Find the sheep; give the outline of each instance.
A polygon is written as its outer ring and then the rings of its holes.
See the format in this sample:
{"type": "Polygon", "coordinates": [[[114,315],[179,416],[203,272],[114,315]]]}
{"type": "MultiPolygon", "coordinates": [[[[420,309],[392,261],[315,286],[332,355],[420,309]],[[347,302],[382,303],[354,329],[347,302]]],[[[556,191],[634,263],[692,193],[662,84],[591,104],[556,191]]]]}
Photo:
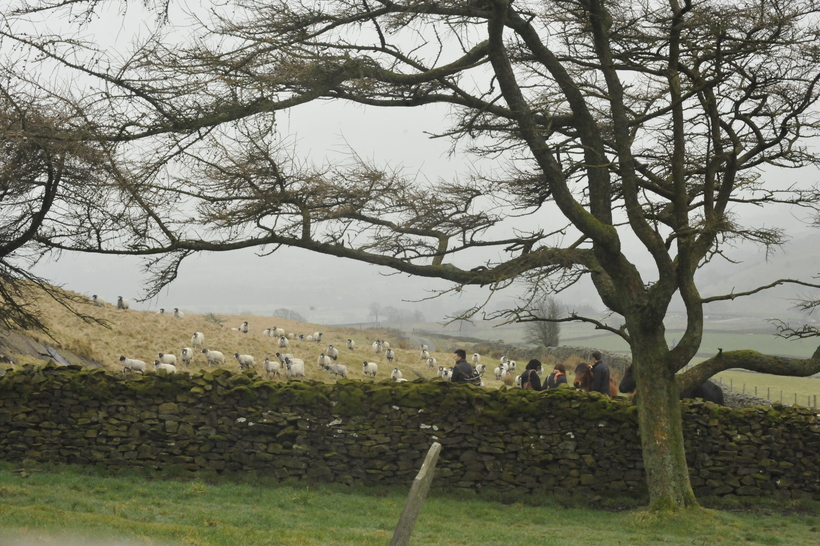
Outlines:
{"type": "Polygon", "coordinates": [[[156,314],[163,314],[165,313],[165,309],[164,308],[160,308],[157,312],[156,314]]]}
{"type": "Polygon", "coordinates": [[[128,299],[121,297],[123,296],[118,296],[117,307],[119,309],[124,310],[128,310],[130,307],[130,303],[128,299]]]}
{"type": "Polygon", "coordinates": [[[500,380],[505,370],[501,364],[499,366],[494,369],[494,374],[497,380],[500,380]]]}
{"type": "Polygon", "coordinates": [[[266,337],[274,337],[274,332],[273,328],[266,328],[263,332],[263,336],[266,337]]]}
{"type": "Polygon", "coordinates": [[[280,362],[272,361],[268,358],[266,358],[263,364],[263,368],[268,378],[274,373],[278,378],[281,378],[280,371],[282,366],[280,362]]]}
{"type": "Polygon", "coordinates": [[[289,346],[289,340],[284,336],[280,336],[278,343],[279,348],[288,348],[289,346]]]}
{"type": "Polygon", "coordinates": [[[338,360],[339,353],[337,349],[331,344],[330,346],[329,344],[325,354],[334,360],[338,360]]]}
{"type": "Polygon", "coordinates": [[[314,341],[315,341],[320,344],[323,333],[321,332],[315,332],[313,335],[314,341]]]}
{"type": "Polygon", "coordinates": [[[367,376],[372,376],[374,379],[378,371],[378,365],[373,362],[363,361],[363,374],[367,376]]]}
{"type": "Polygon", "coordinates": [[[103,307],[106,305],[106,301],[103,298],[99,297],[96,294],[92,296],[92,303],[94,306],[103,307]]]}
{"type": "Polygon", "coordinates": [[[347,366],[340,364],[334,364],[329,365],[326,369],[330,374],[330,375],[335,377],[340,376],[346,379],[347,375],[347,366]]]}
{"type": "Polygon", "coordinates": [[[476,366],[480,364],[481,358],[479,353],[474,353],[472,356],[472,361],[476,366]]]}
{"type": "Polygon", "coordinates": [[[120,356],[118,360],[122,363],[124,372],[129,371],[135,372],[138,371],[143,374],[146,369],[146,365],[144,361],[132,359],[128,358],[124,356],[120,356]]]}
{"type": "Polygon", "coordinates": [[[380,340],[376,340],[371,346],[375,354],[379,355],[382,351],[382,343],[380,340]]]}
{"type": "Polygon", "coordinates": [[[238,353],[234,353],[233,356],[239,364],[239,369],[242,370],[246,369],[250,369],[251,367],[256,368],[256,362],[251,355],[242,355],[238,353]]]}
{"type": "Polygon", "coordinates": [[[204,334],[200,332],[195,332],[192,336],[191,340],[191,344],[193,348],[202,348],[204,345],[204,334]]]}
{"type": "Polygon", "coordinates": [[[427,349],[422,349],[420,355],[420,359],[422,360],[426,360],[430,358],[430,355],[427,349]]]}
{"type": "Polygon", "coordinates": [[[486,368],[486,366],[482,364],[477,364],[475,367],[476,374],[479,376],[483,376],[485,372],[486,368]]]}
{"type": "Polygon", "coordinates": [[[274,326],[272,329],[274,334],[272,337],[280,337],[285,335],[285,330],[274,326]]]}
{"type": "Polygon", "coordinates": [[[522,379],[521,375],[517,375],[515,378],[515,387],[520,388],[522,388],[522,379]]]}
{"type": "Polygon", "coordinates": [[[184,317],[184,313],[180,311],[179,310],[178,308],[174,308],[174,317],[178,319],[183,319],[184,317]]]}
{"type": "Polygon", "coordinates": [[[287,374],[288,378],[295,377],[305,377],[305,370],[304,361],[300,359],[293,359],[286,357],[285,359],[285,363],[287,370],[287,374]]]}
{"type": "Polygon", "coordinates": [[[176,365],[177,359],[175,355],[173,354],[162,353],[158,353],[159,361],[162,363],[173,365],[176,365]]]}
{"type": "Polygon", "coordinates": [[[429,348],[427,344],[421,344],[420,346],[421,350],[429,350],[429,348]]]}
{"type": "Polygon", "coordinates": [[[288,333],[286,337],[290,340],[295,340],[297,336],[294,333],[290,332],[292,333],[288,333]]]}
{"type": "Polygon", "coordinates": [[[395,380],[402,378],[402,373],[397,367],[395,368],[394,368],[391,374],[391,378],[395,380]]]}
{"type": "Polygon", "coordinates": [[[288,358],[293,359],[295,358],[293,354],[287,353],[282,353],[276,352],[275,355],[279,360],[282,364],[285,364],[285,359],[288,358]]]}
{"type": "Polygon", "coordinates": [[[390,343],[384,340],[380,340],[382,345],[382,346],[385,350],[390,348],[390,343]]]}
{"type": "Polygon", "coordinates": [[[154,371],[157,372],[160,370],[165,370],[169,374],[176,373],[176,367],[172,364],[160,362],[160,360],[154,360],[154,371]]]}
{"type": "Polygon", "coordinates": [[[354,350],[355,346],[355,342],[351,339],[347,339],[346,345],[349,350],[354,350]]]}
{"type": "Polygon", "coordinates": [[[304,337],[304,339],[305,341],[312,342],[314,341],[314,336],[311,334],[310,334],[304,337]]]}
{"type": "Polygon", "coordinates": [[[512,372],[514,372],[516,368],[516,361],[512,360],[509,360],[507,363],[507,368],[512,372]]]}
{"type": "Polygon", "coordinates": [[[184,364],[187,368],[193,360],[193,349],[185,347],[181,351],[181,357],[180,359],[182,364],[184,364]]]}
{"type": "Polygon", "coordinates": [[[249,323],[248,321],[244,321],[239,327],[233,328],[231,329],[237,331],[244,333],[248,333],[249,331],[249,323]]]}
{"type": "Polygon", "coordinates": [[[501,380],[504,383],[508,386],[512,386],[515,381],[515,373],[510,370],[505,370],[502,374],[501,380]]]}
{"type": "Polygon", "coordinates": [[[225,360],[223,353],[216,351],[209,350],[206,348],[201,351],[206,357],[209,366],[216,366],[221,363],[224,364],[225,360]]]}
{"type": "Polygon", "coordinates": [[[324,353],[321,353],[319,357],[318,358],[318,363],[320,367],[320,368],[325,369],[332,363],[332,359],[324,353]]]}
{"type": "Polygon", "coordinates": [[[437,359],[433,357],[431,357],[427,359],[427,363],[429,368],[435,368],[437,364],[437,359]]]}
{"type": "Polygon", "coordinates": [[[439,367],[438,375],[447,381],[451,381],[452,377],[452,370],[443,366],[439,367]]]}
{"type": "Polygon", "coordinates": [[[500,364],[503,364],[507,362],[508,360],[507,356],[502,356],[500,359],[500,364]]]}
{"type": "Polygon", "coordinates": [[[406,382],[409,381],[405,378],[397,378],[393,381],[398,382],[406,382]]]}
{"type": "Polygon", "coordinates": [[[393,350],[391,349],[386,349],[388,350],[384,353],[389,363],[392,363],[395,358],[395,354],[393,350]]]}
{"type": "Polygon", "coordinates": [[[300,334],[296,337],[296,341],[297,340],[301,342],[301,341],[305,341],[305,337],[304,334],[300,334]]]}

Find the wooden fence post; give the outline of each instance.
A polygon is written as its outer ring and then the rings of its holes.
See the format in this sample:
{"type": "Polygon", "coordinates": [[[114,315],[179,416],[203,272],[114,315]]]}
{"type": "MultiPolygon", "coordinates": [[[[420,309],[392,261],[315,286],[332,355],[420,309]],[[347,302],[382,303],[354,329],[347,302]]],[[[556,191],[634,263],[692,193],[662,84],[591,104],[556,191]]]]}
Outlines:
{"type": "Polygon", "coordinates": [[[412,485],[403,511],[389,546],[406,546],[409,542],[415,523],[419,515],[424,500],[427,494],[434,475],[435,468],[441,449],[441,443],[434,442],[431,446],[425,459],[412,485]]]}

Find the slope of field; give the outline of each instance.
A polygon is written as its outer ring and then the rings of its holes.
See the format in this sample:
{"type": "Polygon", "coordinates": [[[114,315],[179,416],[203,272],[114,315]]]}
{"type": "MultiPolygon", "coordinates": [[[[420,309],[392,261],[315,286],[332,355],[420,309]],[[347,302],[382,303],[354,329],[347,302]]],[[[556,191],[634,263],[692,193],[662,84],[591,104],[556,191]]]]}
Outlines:
{"type": "MultiPolygon", "coordinates": [[[[421,359],[418,344],[397,330],[333,327],[279,318],[248,315],[222,315],[186,313],[183,319],[174,318],[173,314],[131,310],[118,310],[113,304],[95,308],[90,302],[78,306],[78,310],[103,322],[106,326],[85,322],[48,298],[39,298],[38,303],[50,332],[14,332],[10,334],[25,334],[35,341],[55,348],[71,362],[87,365],[92,361],[111,371],[122,371],[119,356],[142,360],[150,365],[162,353],[174,354],[179,359],[182,348],[191,346],[191,337],[195,331],[204,333],[206,349],[221,351],[226,357],[225,369],[240,371],[234,353],[253,355],[257,365],[257,372],[263,373],[262,364],[266,357],[274,361],[276,352],[289,353],[305,361],[307,380],[330,381],[328,373],[321,370],[316,360],[332,343],[340,352],[338,362],[348,367],[350,379],[366,379],[361,370],[364,361],[376,362],[379,368],[376,380],[387,379],[396,366],[407,380],[437,377],[437,366],[453,366],[453,344],[439,344],[431,354],[437,361],[434,369],[421,359]],[[288,349],[279,348],[276,339],[263,336],[263,330],[272,327],[283,328],[286,332],[308,336],[322,331],[322,343],[290,340],[288,349]],[[377,338],[388,342],[396,355],[394,363],[388,362],[383,352],[378,356],[370,346],[377,338]],[[246,320],[250,331],[246,334],[235,330],[246,320]],[[353,351],[346,347],[348,338],[356,342],[353,351]],[[78,363],[74,355],[85,360],[78,363]]],[[[6,345],[5,350],[16,364],[42,364],[51,357],[43,350],[20,353],[6,345]]],[[[204,356],[198,349],[188,372],[208,367],[204,356]]],[[[492,369],[497,363],[493,361],[485,378],[487,386],[497,387],[502,384],[493,377],[492,369]]],[[[187,369],[178,364],[179,372],[187,369]]]]}

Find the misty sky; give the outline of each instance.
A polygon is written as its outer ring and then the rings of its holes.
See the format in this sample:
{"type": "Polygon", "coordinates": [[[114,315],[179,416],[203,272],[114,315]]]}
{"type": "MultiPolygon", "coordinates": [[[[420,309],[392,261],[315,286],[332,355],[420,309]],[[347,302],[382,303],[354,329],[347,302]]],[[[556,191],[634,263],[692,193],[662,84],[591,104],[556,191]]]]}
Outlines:
{"type": "MultiPolygon", "coordinates": [[[[67,288],[88,295],[97,294],[114,303],[118,294],[132,299],[132,307],[139,309],[178,308],[190,312],[206,312],[270,314],[280,306],[295,310],[312,322],[333,324],[368,322],[368,306],[374,302],[424,313],[429,321],[468,307],[486,295],[482,289],[470,288],[461,294],[415,304],[401,300],[421,300],[448,286],[446,282],[397,274],[386,277],[387,269],[293,249],[281,249],[271,256],[256,257],[252,251],[199,255],[184,262],[179,279],[156,299],[145,303],[133,302],[142,292],[143,277],[138,259],[113,257],[64,255],[60,260],[41,264],[34,271],[67,288]]],[[[303,106],[277,116],[278,127],[300,156],[320,162],[327,158],[333,162],[346,158],[352,150],[362,158],[389,163],[423,179],[449,178],[460,172],[461,177],[470,169],[491,170],[497,167],[490,162],[465,165],[463,155],[448,156],[450,142],[445,139],[431,139],[424,132],[442,128],[447,111],[442,108],[378,110],[354,105],[318,103],[303,106]]],[[[700,276],[706,286],[731,290],[734,275],[757,268],[751,278],[740,278],[740,283],[767,282],[785,272],[790,276],[816,274],[820,267],[807,273],[820,232],[806,228],[807,213],[782,207],[768,210],[750,208],[737,213],[760,224],[786,226],[801,245],[785,248],[767,264],[760,249],[745,246],[734,253],[745,261],[735,268],[718,262],[700,276]],[[791,258],[801,261],[800,272],[783,265],[791,258]]],[[[126,31],[121,14],[111,12],[94,26],[99,43],[127,44],[136,25],[126,31]]],[[[766,174],[779,187],[817,180],[817,169],[766,174]]],[[[575,306],[588,305],[602,307],[588,282],[560,297],[575,306]]],[[[128,21],[144,16],[139,5],[128,4],[128,21]]],[[[499,296],[489,308],[499,308],[510,302],[499,296]]],[[[547,213],[540,213],[539,222],[558,222],[547,213]]],[[[782,301],[795,290],[778,295],[782,301]]],[[[737,291],[752,288],[738,285],[737,291]]]]}

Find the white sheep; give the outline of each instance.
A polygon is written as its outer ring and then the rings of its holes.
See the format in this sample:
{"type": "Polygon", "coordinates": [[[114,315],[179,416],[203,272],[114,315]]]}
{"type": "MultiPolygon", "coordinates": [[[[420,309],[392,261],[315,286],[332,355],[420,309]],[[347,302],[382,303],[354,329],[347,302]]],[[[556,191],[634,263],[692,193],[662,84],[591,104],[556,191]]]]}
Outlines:
{"type": "Polygon", "coordinates": [[[335,377],[340,376],[346,379],[347,375],[347,366],[340,364],[334,364],[329,365],[326,369],[330,374],[330,375],[335,377]]]}
{"type": "Polygon", "coordinates": [[[249,331],[249,323],[248,321],[244,321],[239,327],[233,328],[231,329],[237,331],[244,333],[248,333],[249,331]]]}
{"type": "Polygon", "coordinates": [[[373,362],[363,361],[363,374],[369,376],[375,377],[378,371],[378,365],[373,362]]]}
{"type": "Polygon", "coordinates": [[[318,364],[320,368],[325,369],[332,363],[332,359],[324,353],[323,354],[322,352],[318,358],[318,364]]]}
{"type": "Polygon", "coordinates": [[[452,377],[452,370],[447,368],[443,366],[440,366],[437,375],[448,381],[450,381],[452,377]]]}
{"type": "Polygon", "coordinates": [[[183,319],[184,317],[184,313],[179,310],[178,308],[174,308],[174,317],[178,319],[183,319]]]}
{"type": "Polygon", "coordinates": [[[315,342],[319,343],[323,340],[321,339],[323,334],[322,332],[315,332],[313,335],[314,341],[317,341],[315,342]]]}
{"type": "Polygon", "coordinates": [[[371,346],[374,353],[378,355],[381,354],[382,350],[382,343],[380,340],[376,340],[371,346]]]}
{"type": "Polygon", "coordinates": [[[117,307],[118,309],[127,310],[130,308],[130,303],[128,299],[121,297],[123,296],[118,296],[117,307]]]}
{"type": "Polygon", "coordinates": [[[106,301],[103,298],[99,297],[96,294],[92,296],[92,303],[94,306],[103,307],[106,305],[106,301]]]}
{"type": "Polygon", "coordinates": [[[497,380],[500,380],[504,371],[506,371],[505,370],[501,364],[494,369],[494,374],[497,380]]]}
{"type": "Polygon", "coordinates": [[[327,356],[334,360],[338,360],[339,353],[337,349],[331,344],[332,345],[328,345],[328,347],[325,353],[327,356]]]}
{"type": "Polygon", "coordinates": [[[422,351],[429,350],[429,348],[427,344],[422,344],[421,343],[420,348],[422,351]]]}
{"type": "Polygon", "coordinates": [[[156,314],[163,314],[165,313],[165,309],[164,308],[160,308],[157,312],[156,314]]]}
{"type": "MultiPolygon", "coordinates": [[[[311,334],[304,336],[304,340],[304,341],[313,342],[314,340],[314,336],[311,334]]],[[[303,337],[303,336],[300,336],[300,338],[303,337]]]]}
{"type": "Polygon", "coordinates": [[[274,337],[274,335],[273,328],[266,328],[263,332],[263,336],[266,337],[274,337]]]}
{"type": "Polygon", "coordinates": [[[288,358],[293,359],[295,358],[293,354],[289,353],[282,353],[276,352],[275,355],[284,366],[285,362],[285,359],[288,358]]]}
{"type": "Polygon", "coordinates": [[[473,364],[478,365],[480,364],[481,358],[480,354],[478,353],[473,353],[472,358],[472,360],[473,364]]]}
{"type": "Polygon", "coordinates": [[[154,360],[154,371],[156,372],[160,370],[165,370],[169,374],[176,373],[176,367],[171,364],[160,362],[160,360],[154,360]]]}
{"type": "Polygon", "coordinates": [[[402,373],[396,366],[391,373],[391,378],[395,380],[402,378],[402,373]]]}
{"type": "Polygon", "coordinates": [[[240,369],[250,369],[251,367],[256,368],[255,359],[251,355],[235,353],[234,355],[239,364],[240,369]]]}
{"type": "Polygon", "coordinates": [[[346,345],[349,350],[353,350],[355,347],[355,342],[351,339],[347,339],[346,345]]]}
{"type": "Polygon", "coordinates": [[[380,340],[382,345],[382,346],[385,350],[390,348],[390,343],[384,340],[380,340]]]}
{"type": "Polygon", "coordinates": [[[295,333],[289,332],[286,337],[290,340],[295,340],[297,336],[296,335],[295,333]]]}
{"type": "Polygon", "coordinates": [[[431,357],[427,359],[427,363],[429,368],[435,368],[437,365],[437,359],[433,357],[431,357]]]}
{"type": "Polygon", "coordinates": [[[194,356],[192,348],[186,348],[181,349],[181,357],[180,359],[182,364],[188,367],[192,361],[194,356]]]}
{"type": "Polygon", "coordinates": [[[423,360],[428,360],[430,357],[428,350],[424,349],[422,349],[420,355],[420,359],[423,360]]]}
{"type": "Polygon", "coordinates": [[[475,367],[476,374],[479,376],[483,376],[485,372],[486,368],[486,366],[482,364],[477,364],[475,367]]]}
{"type": "Polygon", "coordinates": [[[225,360],[223,353],[216,351],[209,350],[206,348],[201,351],[205,356],[209,366],[216,366],[221,363],[224,364],[225,360]]]}
{"type": "Polygon", "coordinates": [[[305,377],[305,369],[304,360],[295,358],[293,359],[285,357],[285,363],[287,370],[287,374],[288,378],[295,377],[305,377]]]}
{"type": "Polygon", "coordinates": [[[501,379],[506,385],[511,386],[515,381],[515,373],[510,370],[504,370],[501,375],[501,379]]]}
{"type": "Polygon", "coordinates": [[[193,348],[202,348],[204,345],[204,334],[200,332],[195,332],[192,336],[191,340],[191,344],[193,348]]]}
{"type": "Polygon", "coordinates": [[[162,353],[158,353],[159,361],[167,364],[176,365],[177,359],[175,355],[173,354],[162,353]]]}
{"type": "Polygon", "coordinates": [[[263,368],[266,373],[268,378],[274,373],[278,378],[281,378],[280,372],[281,370],[281,363],[276,361],[272,361],[268,358],[266,358],[263,364],[263,368]]]}
{"type": "Polygon", "coordinates": [[[393,362],[395,358],[395,354],[393,350],[391,349],[387,349],[385,353],[385,355],[389,363],[393,362]]]}
{"type": "Polygon", "coordinates": [[[515,371],[516,367],[516,361],[512,360],[509,360],[507,363],[507,369],[513,372],[515,371]]]}
{"type": "Polygon", "coordinates": [[[123,366],[123,371],[130,371],[134,372],[138,371],[144,374],[146,367],[145,362],[140,360],[130,359],[124,356],[120,356],[119,359],[123,366]]]}
{"type": "Polygon", "coordinates": [[[284,336],[280,336],[278,343],[279,348],[288,348],[289,346],[289,340],[284,336]]]}

